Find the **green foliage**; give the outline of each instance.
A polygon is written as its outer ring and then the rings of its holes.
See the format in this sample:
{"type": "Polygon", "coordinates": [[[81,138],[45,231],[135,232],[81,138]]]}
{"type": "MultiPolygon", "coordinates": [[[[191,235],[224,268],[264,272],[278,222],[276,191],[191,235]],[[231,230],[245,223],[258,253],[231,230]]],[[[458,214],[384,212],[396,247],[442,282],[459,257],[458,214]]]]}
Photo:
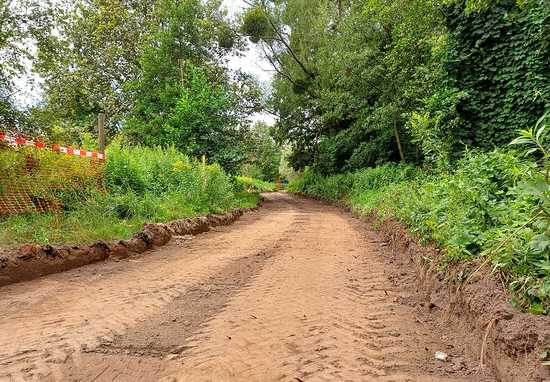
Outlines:
{"type": "Polygon", "coordinates": [[[270,192],[275,190],[275,183],[262,181],[262,180],[244,176],[237,176],[236,180],[238,187],[249,192],[257,193],[260,192],[270,192]]]}
{"type": "Polygon", "coordinates": [[[273,29],[269,21],[268,15],[264,8],[260,6],[255,6],[248,9],[244,15],[242,22],[241,32],[248,36],[252,42],[257,43],[263,39],[270,39],[273,35],[273,29]]]}
{"type": "Polygon", "coordinates": [[[440,83],[429,100],[425,111],[431,119],[430,124],[417,124],[415,129],[417,141],[422,147],[428,159],[437,162],[433,154],[447,151],[449,156],[455,158],[468,146],[489,149],[507,144],[514,136],[518,126],[532,126],[536,120],[550,104],[550,8],[545,0],[529,0],[521,7],[511,0],[490,1],[475,12],[469,12],[464,1],[459,1],[446,9],[447,43],[440,53],[442,68],[440,83]]]}
{"type": "Polygon", "coordinates": [[[428,0],[400,1],[313,1],[297,0],[273,1],[257,0],[244,16],[243,28],[263,31],[267,20],[276,35],[272,38],[261,38],[261,32],[254,40],[261,44],[276,72],[271,104],[280,116],[277,131],[281,142],[290,143],[293,153],[287,158],[295,169],[311,168],[324,175],[357,170],[387,162],[406,161],[410,163],[424,162],[433,167],[450,168],[466,149],[481,148],[488,151],[510,142],[518,126],[531,126],[550,102],[550,8],[545,0],[514,1],[452,0],[443,2],[428,0]]]}
{"type": "Polygon", "coordinates": [[[360,206],[359,200],[363,200],[368,199],[368,194],[372,191],[380,191],[393,184],[415,179],[421,175],[421,171],[414,167],[409,165],[399,164],[385,164],[374,168],[366,168],[352,173],[342,174],[325,177],[318,174],[309,169],[305,170],[300,177],[289,183],[288,190],[291,192],[298,192],[333,201],[344,200],[360,206]]]}
{"type": "Polygon", "coordinates": [[[138,59],[142,51],[141,45],[159,16],[155,12],[157,0],[138,0],[134,1],[116,0],[76,0],[66,7],[56,3],[52,22],[55,33],[50,34],[37,45],[38,52],[34,58],[35,64],[34,70],[44,79],[45,102],[35,107],[33,112],[37,118],[33,120],[35,129],[49,136],[55,128],[58,142],[75,143],[80,133],[85,132],[97,134],[95,121],[98,111],[107,113],[109,135],[115,135],[131,101],[131,97],[124,89],[126,83],[138,77],[140,72],[138,59]]]}
{"type": "MultiPolygon", "coordinates": [[[[474,154],[468,153],[464,159],[460,160],[454,173],[441,175],[424,181],[409,197],[400,196],[407,189],[396,189],[393,197],[399,197],[400,202],[394,213],[406,222],[414,233],[433,240],[446,248],[446,257],[449,262],[477,255],[486,248],[488,243],[495,234],[494,230],[510,222],[511,217],[518,218],[511,214],[514,188],[533,164],[519,159],[511,153],[497,151],[486,154],[474,154]]],[[[393,207],[389,204],[384,207],[393,212],[393,207]]]]}
{"type": "Polygon", "coordinates": [[[144,42],[143,53],[139,58],[140,76],[128,82],[125,87],[133,102],[123,132],[128,141],[134,144],[172,146],[190,156],[198,158],[204,156],[210,161],[219,163],[227,172],[236,173],[245,158],[243,144],[245,130],[240,128],[241,122],[247,122],[245,111],[253,110],[258,97],[258,89],[249,77],[233,75],[219,63],[225,56],[228,50],[218,45],[219,33],[230,34],[231,29],[218,10],[219,3],[196,0],[176,1],[163,0],[159,11],[164,21],[155,28],[144,42]]]}
{"type": "Polygon", "coordinates": [[[217,164],[211,165],[205,164],[199,161],[191,160],[185,155],[173,148],[162,149],[158,147],[154,148],[141,147],[126,148],[114,143],[107,152],[108,159],[105,170],[105,185],[110,193],[123,195],[130,194],[139,197],[147,196],[178,195],[182,204],[191,205],[199,211],[214,210],[226,205],[230,205],[233,198],[233,192],[229,178],[217,164]]]}
{"type": "Polygon", "coordinates": [[[244,145],[244,149],[246,157],[244,164],[241,166],[240,173],[242,175],[267,181],[275,181],[279,176],[279,168],[281,160],[281,150],[278,144],[276,143],[271,135],[271,128],[262,122],[258,122],[245,134],[246,140],[244,145]]]}
{"type": "MultiPolygon", "coordinates": [[[[217,164],[209,165],[192,159],[173,148],[124,147],[115,141],[108,149],[103,178],[105,189],[97,187],[97,178],[88,173],[93,168],[85,158],[71,157],[41,150],[36,172],[31,175],[36,182],[32,189],[51,191],[56,191],[55,197],[62,197],[64,212],[39,214],[35,213],[0,217],[0,244],[5,245],[28,242],[45,244],[79,243],[128,237],[141,228],[145,222],[162,222],[209,213],[223,212],[239,207],[250,207],[257,204],[258,197],[247,192],[235,193],[231,179],[217,164]]],[[[18,177],[17,169],[23,167],[26,156],[13,156],[10,151],[0,151],[0,170],[18,177]]],[[[1,179],[9,184],[10,179],[1,179]]]]}
{"type": "MultiPolygon", "coordinates": [[[[179,86],[179,79],[174,83],[164,85],[172,87],[164,90],[159,89],[140,98],[124,132],[125,136],[132,142],[153,146],[157,145],[168,146],[172,145],[191,156],[197,157],[206,156],[209,160],[220,163],[225,168],[236,172],[236,167],[242,160],[242,154],[239,150],[242,133],[236,128],[237,122],[234,112],[235,106],[228,89],[222,84],[215,82],[214,77],[215,73],[208,73],[206,69],[199,68],[189,65],[184,78],[187,86],[179,86]],[[159,97],[165,102],[156,102],[159,97]]],[[[143,84],[147,90],[151,84],[143,84]]]]}
{"type": "Polygon", "coordinates": [[[290,166],[288,158],[292,152],[289,147],[285,147],[283,146],[280,153],[281,157],[278,171],[280,176],[283,181],[292,181],[296,179],[300,176],[300,173],[296,171],[290,166]]]}
{"type": "Polygon", "coordinates": [[[426,106],[423,111],[413,112],[408,127],[412,137],[412,141],[422,150],[424,163],[431,166],[441,169],[448,169],[457,158],[458,148],[461,143],[458,138],[453,136],[452,132],[459,128],[462,122],[457,109],[462,99],[466,97],[466,93],[458,91],[455,89],[445,89],[436,93],[426,100],[426,106]]]}
{"type": "Polygon", "coordinates": [[[152,146],[173,146],[189,155],[197,157],[204,155],[211,161],[220,163],[225,169],[236,173],[243,158],[241,146],[242,135],[236,127],[247,122],[247,114],[258,109],[259,89],[250,77],[242,73],[228,70],[225,64],[228,54],[241,48],[242,44],[232,24],[227,20],[219,0],[108,0],[79,0],[65,7],[58,3],[55,7],[54,32],[39,43],[34,68],[44,80],[45,101],[32,108],[30,120],[36,130],[57,143],[79,144],[84,133],[97,134],[96,119],[98,111],[106,113],[108,138],[112,138],[122,130],[131,143],[152,146]]]}
{"type": "Polygon", "coordinates": [[[527,147],[526,154],[535,154],[539,163],[526,174],[526,178],[516,189],[516,205],[518,210],[522,211],[522,216],[513,220],[508,228],[502,230],[491,251],[495,259],[495,268],[519,276],[510,280],[510,285],[518,294],[518,304],[525,306],[530,305],[530,311],[534,313],[543,313],[550,314],[550,197],[549,161],[550,157],[548,129],[550,122],[550,115],[547,111],[538,121],[534,128],[520,131],[519,136],[511,144],[527,147]]]}
{"type": "Polygon", "coordinates": [[[417,158],[416,151],[405,128],[411,113],[423,105],[422,100],[430,94],[432,85],[439,76],[438,64],[432,60],[434,46],[439,44],[443,26],[439,3],[427,0],[385,2],[364,0],[356,2],[346,1],[320,1],[286,0],[283,7],[277,7],[277,2],[259,2],[253,13],[265,3],[262,9],[276,25],[275,30],[291,30],[289,39],[260,40],[277,72],[272,102],[280,117],[277,127],[280,139],[291,143],[294,153],[288,157],[291,164],[296,169],[310,166],[323,175],[354,170],[390,161],[408,160],[412,162],[417,158]]]}
{"type": "MultiPolygon", "coordinates": [[[[130,232],[145,221],[156,221],[225,209],[254,201],[248,194],[235,194],[233,180],[227,174],[237,174],[246,160],[266,181],[275,178],[279,162],[277,146],[273,140],[263,141],[268,133],[255,135],[246,128],[250,114],[259,110],[260,89],[251,76],[227,68],[227,56],[244,46],[218,0],[104,0],[50,1],[25,0],[13,3],[0,1],[0,123],[12,129],[12,120],[24,118],[33,129],[31,136],[52,142],[97,148],[96,118],[98,112],[105,112],[107,119],[107,137],[115,142],[109,146],[103,179],[106,190],[97,190],[97,182],[91,182],[85,158],[73,158],[82,166],[61,171],[55,158],[38,158],[32,174],[18,174],[23,164],[7,156],[0,155],[0,170],[6,174],[5,184],[20,176],[34,180],[34,174],[40,174],[32,188],[62,202],[66,214],[17,216],[7,219],[5,241],[20,240],[33,230],[51,233],[50,239],[63,241],[61,235],[69,226],[66,222],[89,215],[75,230],[76,235],[102,237],[93,232],[93,224],[104,227],[103,234],[114,224],[113,235],[130,232]],[[29,65],[25,60],[32,60],[35,73],[43,80],[44,99],[29,111],[16,111],[11,80],[29,65]],[[59,229],[59,236],[44,225],[48,222],[59,229]],[[10,232],[17,227],[17,233],[10,239],[10,232]],[[42,174],[47,167],[52,173],[42,174]]],[[[39,234],[41,242],[48,240],[48,235],[39,234]]]]}
{"type": "MultiPolygon", "coordinates": [[[[500,272],[514,293],[517,304],[535,313],[550,313],[550,296],[548,283],[550,247],[550,221],[548,216],[550,187],[544,176],[549,164],[545,161],[539,165],[521,157],[515,152],[497,150],[489,153],[469,152],[457,164],[454,171],[429,174],[411,166],[399,165],[387,165],[361,170],[354,173],[324,177],[306,170],[301,177],[289,185],[289,190],[336,201],[342,200],[361,213],[396,217],[405,223],[413,233],[419,237],[433,242],[445,249],[442,266],[451,263],[472,261],[483,256],[492,262],[494,271],[500,272]]],[[[533,147],[545,147],[546,137],[544,123],[540,122],[536,129],[523,132],[521,137],[514,143],[529,144],[533,147]]]]}
{"type": "Polygon", "coordinates": [[[291,192],[298,192],[324,199],[336,201],[337,200],[344,199],[352,187],[353,181],[349,174],[333,175],[335,176],[325,177],[308,169],[303,172],[302,177],[290,182],[287,189],[291,192]]]}
{"type": "Polygon", "coordinates": [[[51,27],[51,14],[50,1],[22,0],[15,1],[7,0],[0,0],[0,125],[2,130],[21,131],[27,131],[29,127],[28,115],[18,107],[15,96],[19,91],[15,81],[22,78],[29,73],[28,63],[33,57],[29,47],[34,43],[40,43],[48,37],[51,27]]]}
{"type": "Polygon", "coordinates": [[[69,156],[45,150],[39,150],[28,147],[21,147],[17,149],[5,148],[0,150],[0,195],[8,188],[18,184],[23,186],[30,196],[37,197],[50,201],[54,201],[67,198],[71,199],[76,192],[84,196],[96,189],[102,165],[93,165],[88,158],[69,156]],[[30,160],[32,168],[26,167],[30,160]]]}

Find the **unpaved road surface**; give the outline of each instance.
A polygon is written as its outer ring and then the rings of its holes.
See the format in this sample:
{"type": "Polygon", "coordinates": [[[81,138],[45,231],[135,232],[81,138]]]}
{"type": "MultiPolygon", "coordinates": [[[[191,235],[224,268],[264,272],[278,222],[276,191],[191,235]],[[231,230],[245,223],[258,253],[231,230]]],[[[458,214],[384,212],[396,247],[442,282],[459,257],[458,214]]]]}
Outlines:
{"type": "Polygon", "coordinates": [[[471,381],[491,379],[474,373],[471,360],[452,339],[423,318],[417,307],[407,303],[412,291],[410,285],[391,281],[392,266],[384,261],[384,244],[361,222],[335,207],[285,194],[268,194],[263,209],[246,215],[236,223],[193,238],[179,238],[163,248],[126,260],[96,264],[0,289],[0,380],[83,381],[337,381],[471,381]],[[448,352],[450,360],[443,362],[434,359],[437,350],[448,352]]]}

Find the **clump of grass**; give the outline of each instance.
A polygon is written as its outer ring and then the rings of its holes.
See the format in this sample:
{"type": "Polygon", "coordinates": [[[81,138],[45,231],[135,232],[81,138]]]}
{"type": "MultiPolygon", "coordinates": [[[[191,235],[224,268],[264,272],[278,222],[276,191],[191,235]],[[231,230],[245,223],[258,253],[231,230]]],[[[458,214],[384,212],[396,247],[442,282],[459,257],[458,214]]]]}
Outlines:
{"type": "MultiPolygon", "coordinates": [[[[259,202],[259,195],[247,192],[237,192],[231,178],[216,164],[207,164],[190,158],[173,148],[124,147],[116,143],[108,148],[107,159],[102,175],[102,185],[98,187],[97,177],[90,181],[85,177],[86,182],[70,183],[71,172],[59,175],[70,179],[62,189],[58,188],[55,195],[62,203],[64,211],[41,213],[30,213],[0,217],[0,245],[4,247],[25,243],[50,244],[64,244],[71,243],[86,244],[100,239],[105,240],[128,238],[148,222],[166,222],[177,219],[211,213],[222,213],[238,208],[254,207],[259,202]]],[[[55,160],[67,160],[67,157],[57,156],[55,160]]]]}
{"type": "Polygon", "coordinates": [[[276,187],[275,183],[271,182],[267,182],[262,180],[250,177],[242,176],[236,176],[236,182],[239,187],[250,192],[270,192],[274,191],[276,187]]]}
{"type": "Polygon", "coordinates": [[[550,314],[550,220],[547,215],[550,187],[544,178],[546,162],[539,164],[525,158],[513,151],[496,150],[488,153],[479,152],[467,153],[451,172],[428,173],[408,165],[387,164],[376,168],[364,169],[354,173],[324,177],[306,171],[301,178],[289,184],[289,190],[327,199],[344,201],[354,209],[364,214],[375,213],[380,217],[394,217],[404,222],[415,235],[422,239],[434,242],[444,249],[442,269],[451,263],[479,261],[491,264],[494,272],[499,272],[515,296],[515,304],[533,313],[550,314]]]}

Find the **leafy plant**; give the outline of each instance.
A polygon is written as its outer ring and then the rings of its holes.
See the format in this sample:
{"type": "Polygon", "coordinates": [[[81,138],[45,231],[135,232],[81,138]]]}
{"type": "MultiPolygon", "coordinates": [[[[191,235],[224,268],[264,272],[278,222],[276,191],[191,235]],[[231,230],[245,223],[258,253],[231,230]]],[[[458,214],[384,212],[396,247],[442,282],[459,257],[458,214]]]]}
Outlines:
{"type": "Polygon", "coordinates": [[[531,170],[524,181],[518,187],[517,192],[519,200],[524,200],[523,205],[526,212],[525,216],[522,220],[518,220],[513,229],[508,229],[503,233],[507,236],[496,244],[496,249],[502,249],[502,253],[498,254],[498,260],[495,265],[496,269],[512,272],[520,276],[509,283],[513,289],[521,293],[521,297],[518,301],[521,305],[529,307],[530,311],[534,313],[550,313],[550,181],[549,177],[550,167],[550,154],[548,136],[549,113],[547,112],[537,122],[533,128],[520,131],[518,137],[511,142],[512,145],[518,145],[526,147],[525,155],[534,155],[539,165],[531,170]]]}
{"type": "Polygon", "coordinates": [[[274,191],[276,187],[274,183],[270,182],[266,182],[259,179],[255,179],[250,177],[239,176],[235,178],[237,182],[241,188],[250,192],[267,192],[274,191]]]}
{"type": "MultiPolygon", "coordinates": [[[[237,207],[252,206],[258,202],[258,197],[248,192],[236,193],[230,177],[219,165],[191,159],[174,148],[125,147],[116,141],[108,147],[106,165],[98,167],[91,166],[89,159],[62,155],[43,150],[36,153],[38,158],[34,171],[22,175],[28,179],[25,185],[29,191],[58,200],[63,204],[63,211],[2,216],[0,220],[0,245],[8,245],[25,242],[58,244],[63,243],[82,243],[100,239],[104,240],[129,237],[146,222],[164,222],[200,214],[224,212],[237,207]],[[98,187],[102,180],[105,187],[98,187]]],[[[0,152],[0,168],[10,175],[10,179],[0,176],[0,184],[9,185],[22,176],[16,169],[24,169],[26,151],[20,152],[6,150],[0,152]]],[[[249,189],[255,193],[259,191],[259,187],[249,189]]],[[[253,182],[266,187],[260,180],[253,182]]]]}

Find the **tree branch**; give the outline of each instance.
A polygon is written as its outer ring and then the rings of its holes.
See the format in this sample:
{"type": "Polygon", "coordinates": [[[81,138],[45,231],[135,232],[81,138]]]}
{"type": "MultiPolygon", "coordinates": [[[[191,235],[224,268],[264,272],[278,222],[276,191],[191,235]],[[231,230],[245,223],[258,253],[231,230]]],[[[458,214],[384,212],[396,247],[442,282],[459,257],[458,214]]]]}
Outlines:
{"type": "Polygon", "coordinates": [[[308,70],[305,66],[298,58],[294,51],[286,41],[277,28],[269,16],[267,18],[270,24],[277,35],[279,36],[280,40],[279,40],[287,49],[290,54],[296,62],[301,68],[310,78],[314,78],[314,77],[313,73],[308,70]]]}
{"type": "Polygon", "coordinates": [[[278,64],[282,67],[282,63],[280,61],[276,56],[274,51],[273,51],[272,47],[267,44],[266,45],[272,50],[273,56],[270,56],[265,50],[264,46],[260,44],[261,47],[265,57],[270,63],[274,69],[277,73],[285,78],[294,85],[296,85],[296,83],[290,75],[286,73],[276,65],[276,63],[272,60],[274,59],[276,60],[278,64]]]}

